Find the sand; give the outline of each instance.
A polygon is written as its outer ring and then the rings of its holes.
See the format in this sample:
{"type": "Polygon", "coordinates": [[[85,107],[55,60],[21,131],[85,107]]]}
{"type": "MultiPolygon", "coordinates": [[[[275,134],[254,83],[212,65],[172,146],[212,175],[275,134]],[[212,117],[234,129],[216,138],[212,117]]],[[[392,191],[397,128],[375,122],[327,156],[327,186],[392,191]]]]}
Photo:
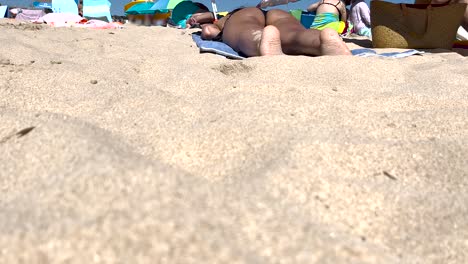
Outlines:
{"type": "Polygon", "coordinates": [[[49,27],[2,20],[0,26],[0,263],[449,263],[468,263],[468,59],[454,52],[438,51],[402,59],[286,56],[254,58],[238,61],[211,54],[200,54],[190,37],[191,30],[129,26],[121,30],[97,30],[49,27]]]}

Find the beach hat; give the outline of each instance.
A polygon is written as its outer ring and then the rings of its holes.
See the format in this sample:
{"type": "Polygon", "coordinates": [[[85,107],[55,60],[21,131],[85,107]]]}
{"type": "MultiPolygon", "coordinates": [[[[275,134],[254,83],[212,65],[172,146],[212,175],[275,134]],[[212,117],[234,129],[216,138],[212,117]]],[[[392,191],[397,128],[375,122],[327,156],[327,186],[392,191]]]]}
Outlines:
{"type": "Polygon", "coordinates": [[[467,4],[432,5],[420,4],[396,4],[380,1],[371,1],[371,7],[372,43],[375,48],[440,48],[451,49],[456,36],[457,30],[462,20],[467,4]]]}

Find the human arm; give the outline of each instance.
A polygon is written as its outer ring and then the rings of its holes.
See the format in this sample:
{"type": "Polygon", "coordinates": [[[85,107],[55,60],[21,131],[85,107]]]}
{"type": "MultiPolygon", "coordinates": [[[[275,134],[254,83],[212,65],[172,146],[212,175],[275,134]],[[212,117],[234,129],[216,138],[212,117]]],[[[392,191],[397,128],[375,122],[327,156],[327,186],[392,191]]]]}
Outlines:
{"type": "Polygon", "coordinates": [[[212,40],[217,37],[224,27],[224,25],[227,19],[230,15],[227,15],[217,20],[212,23],[201,24],[202,31],[201,34],[202,39],[207,40],[212,40]]]}
{"type": "Polygon", "coordinates": [[[213,23],[214,19],[214,17],[213,13],[209,12],[205,12],[201,13],[196,13],[191,16],[187,21],[187,25],[189,25],[189,27],[194,25],[208,23],[213,23]]]}
{"type": "Polygon", "coordinates": [[[341,21],[346,22],[348,18],[348,10],[347,10],[345,2],[340,0],[340,3],[339,8],[342,15],[341,20],[341,21]]]}
{"type": "Polygon", "coordinates": [[[366,3],[364,1],[359,7],[359,11],[362,21],[366,26],[370,28],[371,26],[370,10],[366,3]]]}

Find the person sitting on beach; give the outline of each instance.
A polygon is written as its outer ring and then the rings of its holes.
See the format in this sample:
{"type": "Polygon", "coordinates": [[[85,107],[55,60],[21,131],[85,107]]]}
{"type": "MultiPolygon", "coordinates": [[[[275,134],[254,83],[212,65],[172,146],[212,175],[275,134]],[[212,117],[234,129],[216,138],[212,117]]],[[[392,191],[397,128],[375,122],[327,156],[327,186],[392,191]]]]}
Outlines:
{"type": "Polygon", "coordinates": [[[78,15],[82,17],[83,17],[83,0],[80,0],[78,3],[77,8],[78,6],[78,15]]]}
{"type": "Polygon", "coordinates": [[[346,5],[349,3],[346,3],[341,0],[320,0],[317,2],[308,6],[307,11],[312,12],[316,12],[316,15],[312,24],[310,28],[321,30],[328,28],[333,29],[340,34],[344,32],[347,26],[347,14],[346,5]]]}
{"type": "Polygon", "coordinates": [[[202,13],[189,19],[187,23],[200,23],[202,28],[202,38],[208,40],[219,40],[225,43],[235,50],[246,56],[279,55],[283,54],[294,55],[310,55],[314,56],[325,55],[351,55],[350,51],[337,32],[331,29],[326,29],[322,31],[304,28],[300,22],[289,13],[283,10],[275,9],[267,11],[254,7],[248,7],[235,10],[219,20],[214,21],[214,17],[212,13],[202,13]]]}
{"type": "Polygon", "coordinates": [[[358,35],[363,36],[371,37],[371,28],[370,11],[369,7],[365,1],[366,0],[351,0],[351,6],[349,20],[352,24],[354,30],[358,35]]]}

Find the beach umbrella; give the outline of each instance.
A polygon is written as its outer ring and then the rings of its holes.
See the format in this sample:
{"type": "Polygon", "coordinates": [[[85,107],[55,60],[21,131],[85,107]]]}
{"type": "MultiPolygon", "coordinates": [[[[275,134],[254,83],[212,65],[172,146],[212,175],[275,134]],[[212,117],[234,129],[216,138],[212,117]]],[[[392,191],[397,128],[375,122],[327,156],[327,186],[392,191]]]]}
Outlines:
{"type": "Polygon", "coordinates": [[[137,4],[143,3],[146,2],[154,2],[151,0],[134,0],[136,1],[132,1],[124,5],[124,12],[125,12],[133,6],[137,4]]]}
{"type": "Polygon", "coordinates": [[[171,18],[174,23],[177,24],[181,23],[180,25],[183,29],[186,24],[187,17],[195,13],[200,7],[195,4],[194,2],[190,1],[183,1],[176,5],[172,11],[171,18]]]}
{"type": "Polygon", "coordinates": [[[172,10],[181,2],[186,0],[157,0],[151,8],[153,10],[159,10],[164,12],[168,12],[168,10],[172,10]]]}
{"type": "Polygon", "coordinates": [[[154,3],[152,2],[141,2],[132,6],[128,9],[127,9],[125,13],[128,14],[134,15],[143,14],[155,14],[156,10],[150,9],[153,7],[154,3]]]}

